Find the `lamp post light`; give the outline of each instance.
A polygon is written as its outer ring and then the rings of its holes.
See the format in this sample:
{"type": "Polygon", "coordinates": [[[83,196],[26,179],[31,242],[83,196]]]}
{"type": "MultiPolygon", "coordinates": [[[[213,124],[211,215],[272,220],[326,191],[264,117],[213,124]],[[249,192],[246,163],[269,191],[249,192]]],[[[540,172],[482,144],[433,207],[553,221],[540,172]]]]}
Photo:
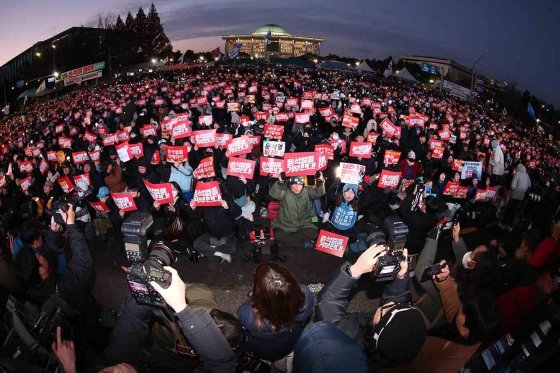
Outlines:
{"type": "Polygon", "coordinates": [[[157,63],[157,59],[156,58],[152,58],[151,61],[154,65],[155,64],[157,63]]]}
{"type": "Polygon", "coordinates": [[[487,51],[486,51],[482,54],[473,62],[471,70],[471,92],[474,91],[474,71],[476,64],[489,52],[487,51]]]}

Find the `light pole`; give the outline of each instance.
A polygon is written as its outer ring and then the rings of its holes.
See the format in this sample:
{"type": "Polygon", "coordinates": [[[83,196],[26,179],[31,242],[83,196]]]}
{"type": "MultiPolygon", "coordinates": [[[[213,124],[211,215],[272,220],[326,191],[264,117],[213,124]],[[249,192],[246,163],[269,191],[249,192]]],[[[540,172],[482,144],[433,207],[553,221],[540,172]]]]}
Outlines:
{"type": "Polygon", "coordinates": [[[51,46],[53,50],[53,71],[56,71],[55,59],[56,45],[52,44],[51,46]]]}
{"type": "Polygon", "coordinates": [[[473,62],[471,72],[471,94],[472,96],[472,91],[474,91],[474,71],[476,64],[489,52],[487,51],[486,51],[482,54],[473,62]]]}

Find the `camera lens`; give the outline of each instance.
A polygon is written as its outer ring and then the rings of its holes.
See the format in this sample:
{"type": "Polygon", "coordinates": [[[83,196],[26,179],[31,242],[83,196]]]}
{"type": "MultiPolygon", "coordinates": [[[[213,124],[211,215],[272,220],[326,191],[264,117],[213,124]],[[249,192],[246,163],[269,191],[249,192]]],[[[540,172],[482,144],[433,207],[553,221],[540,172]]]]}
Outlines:
{"type": "Polygon", "coordinates": [[[367,236],[366,241],[367,246],[370,247],[374,245],[385,245],[386,243],[386,238],[384,232],[380,228],[376,228],[372,233],[367,236]]]}
{"type": "Polygon", "coordinates": [[[170,266],[175,260],[175,255],[173,251],[162,242],[156,242],[153,246],[148,258],[155,260],[163,266],[170,266]]]}

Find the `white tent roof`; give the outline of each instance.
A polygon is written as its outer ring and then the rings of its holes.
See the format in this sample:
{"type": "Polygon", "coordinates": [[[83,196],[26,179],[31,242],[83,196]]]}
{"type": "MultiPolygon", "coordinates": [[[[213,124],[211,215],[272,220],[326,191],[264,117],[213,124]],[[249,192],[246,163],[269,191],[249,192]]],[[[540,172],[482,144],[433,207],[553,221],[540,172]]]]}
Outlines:
{"type": "Polygon", "coordinates": [[[360,65],[356,67],[356,70],[360,72],[371,73],[375,73],[375,72],[364,60],[360,65]]]}
{"type": "Polygon", "coordinates": [[[401,70],[397,72],[393,73],[393,76],[399,79],[406,80],[412,82],[418,82],[418,80],[413,77],[405,67],[401,70]]]}

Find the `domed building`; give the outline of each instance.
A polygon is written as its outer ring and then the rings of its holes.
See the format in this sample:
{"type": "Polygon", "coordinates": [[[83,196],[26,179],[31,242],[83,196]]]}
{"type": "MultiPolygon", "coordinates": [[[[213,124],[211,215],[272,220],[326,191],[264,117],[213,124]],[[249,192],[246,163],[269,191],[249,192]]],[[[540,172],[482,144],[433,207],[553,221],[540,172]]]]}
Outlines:
{"type": "Polygon", "coordinates": [[[286,58],[295,57],[310,53],[319,55],[320,51],[320,44],[325,40],[321,38],[298,36],[294,36],[288,33],[280,26],[273,24],[267,24],[257,28],[251,35],[222,35],[222,39],[225,40],[225,51],[229,54],[236,43],[242,43],[241,52],[246,53],[255,58],[286,58]],[[267,43],[267,33],[271,33],[270,42],[267,43]]]}

